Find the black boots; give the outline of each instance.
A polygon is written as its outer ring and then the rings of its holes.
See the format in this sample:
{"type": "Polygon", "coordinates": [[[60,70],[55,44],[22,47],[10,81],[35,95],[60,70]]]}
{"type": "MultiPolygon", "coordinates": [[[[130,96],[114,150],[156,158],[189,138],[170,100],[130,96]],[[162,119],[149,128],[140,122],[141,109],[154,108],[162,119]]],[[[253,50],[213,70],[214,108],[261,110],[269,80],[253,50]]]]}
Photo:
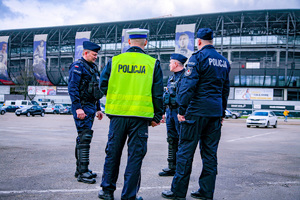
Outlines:
{"type": "Polygon", "coordinates": [[[213,200],[213,198],[207,198],[202,195],[201,195],[199,191],[192,191],[191,193],[191,197],[198,199],[205,200],[213,200]]]}
{"type": "MultiPolygon", "coordinates": [[[[91,173],[93,178],[96,178],[97,176],[97,174],[92,172],[92,170],[89,170],[87,171],[91,173]]],[[[77,168],[74,175],[76,177],[74,178],[78,178],[79,174],[78,169],[77,168]]]]}
{"type": "Polygon", "coordinates": [[[176,154],[178,150],[178,139],[176,138],[168,137],[167,140],[169,145],[168,146],[168,168],[162,169],[162,172],[159,172],[158,176],[174,176],[176,168],[176,154]]]}
{"type": "Polygon", "coordinates": [[[80,182],[91,184],[92,184],[96,183],[96,179],[94,179],[92,174],[90,172],[86,172],[84,173],[80,173],[77,178],[77,181],[80,182]]]}
{"type": "Polygon", "coordinates": [[[77,160],[76,164],[77,164],[76,172],[75,173],[75,177],[77,177],[77,181],[90,184],[93,184],[97,181],[94,179],[97,175],[96,173],[92,173],[92,171],[88,169],[89,161],[89,157],[90,145],[93,135],[93,131],[88,129],[83,130],[85,131],[80,132],[77,141],[75,152],[75,156],[77,160]]]}
{"type": "Polygon", "coordinates": [[[162,197],[167,199],[178,200],[183,200],[187,199],[183,197],[178,197],[170,190],[166,190],[162,192],[162,197]]]}
{"type": "Polygon", "coordinates": [[[158,175],[161,176],[174,176],[175,174],[175,170],[173,169],[166,168],[162,169],[162,171],[161,173],[160,171],[158,175]]]}
{"type": "Polygon", "coordinates": [[[114,200],[114,197],[113,192],[111,192],[100,190],[98,194],[98,196],[100,199],[109,200],[114,200]]]}

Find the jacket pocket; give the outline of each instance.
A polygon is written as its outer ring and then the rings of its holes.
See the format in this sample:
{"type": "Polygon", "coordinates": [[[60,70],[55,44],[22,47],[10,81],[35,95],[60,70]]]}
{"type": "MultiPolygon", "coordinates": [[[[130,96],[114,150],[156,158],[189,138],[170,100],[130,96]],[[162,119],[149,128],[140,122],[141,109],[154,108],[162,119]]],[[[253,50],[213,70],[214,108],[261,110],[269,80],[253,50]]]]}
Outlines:
{"type": "Polygon", "coordinates": [[[195,132],[196,129],[195,124],[196,120],[187,120],[180,122],[180,140],[194,140],[195,132]]]}

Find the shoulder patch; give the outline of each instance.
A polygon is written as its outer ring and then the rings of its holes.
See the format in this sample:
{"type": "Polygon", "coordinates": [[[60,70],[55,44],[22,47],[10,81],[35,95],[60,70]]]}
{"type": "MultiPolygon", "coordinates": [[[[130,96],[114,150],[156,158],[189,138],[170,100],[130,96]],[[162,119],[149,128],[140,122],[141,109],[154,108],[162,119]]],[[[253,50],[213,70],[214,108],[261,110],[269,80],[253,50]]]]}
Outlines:
{"type": "Polygon", "coordinates": [[[187,67],[185,71],[185,76],[190,76],[192,72],[193,67],[187,67]]]}

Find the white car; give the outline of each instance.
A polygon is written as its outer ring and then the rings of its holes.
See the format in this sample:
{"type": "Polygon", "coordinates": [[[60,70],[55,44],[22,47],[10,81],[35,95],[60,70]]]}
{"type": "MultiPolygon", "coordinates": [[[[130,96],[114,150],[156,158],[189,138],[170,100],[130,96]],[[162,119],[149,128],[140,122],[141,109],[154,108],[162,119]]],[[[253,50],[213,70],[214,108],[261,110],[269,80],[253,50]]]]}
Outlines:
{"type": "Polygon", "coordinates": [[[267,127],[272,126],[275,128],[277,128],[277,117],[274,113],[273,111],[265,110],[256,110],[247,118],[246,123],[247,127],[250,128],[250,126],[255,126],[257,127],[262,126],[267,127]]]}

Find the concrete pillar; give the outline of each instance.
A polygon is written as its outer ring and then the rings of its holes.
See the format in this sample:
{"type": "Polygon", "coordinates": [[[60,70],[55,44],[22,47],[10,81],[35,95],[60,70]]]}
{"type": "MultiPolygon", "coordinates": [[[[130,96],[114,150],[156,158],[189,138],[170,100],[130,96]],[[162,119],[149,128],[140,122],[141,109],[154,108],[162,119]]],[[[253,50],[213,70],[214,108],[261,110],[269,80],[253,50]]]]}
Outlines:
{"type": "Polygon", "coordinates": [[[276,67],[279,68],[280,64],[280,50],[277,50],[276,61],[276,67]]]}
{"type": "Polygon", "coordinates": [[[226,51],[228,52],[228,60],[230,64],[232,63],[231,58],[232,51],[230,50],[226,51]]]}
{"type": "Polygon", "coordinates": [[[284,97],[284,101],[287,101],[288,97],[288,94],[287,89],[284,89],[284,95],[283,95],[284,97]]]}

